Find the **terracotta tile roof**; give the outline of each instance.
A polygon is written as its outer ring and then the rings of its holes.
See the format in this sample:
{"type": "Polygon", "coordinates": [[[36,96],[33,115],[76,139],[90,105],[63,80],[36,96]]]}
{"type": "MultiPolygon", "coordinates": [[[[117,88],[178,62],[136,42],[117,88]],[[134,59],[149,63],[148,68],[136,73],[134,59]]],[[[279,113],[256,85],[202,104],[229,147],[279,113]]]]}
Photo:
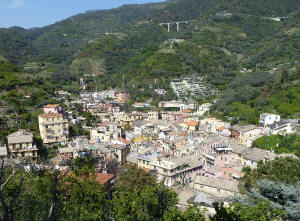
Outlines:
{"type": "Polygon", "coordinates": [[[43,118],[52,117],[57,117],[62,116],[62,114],[50,112],[47,113],[46,113],[39,115],[39,116],[43,118]]]}
{"type": "Polygon", "coordinates": [[[192,120],[184,122],[187,126],[198,126],[198,122],[194,120],[192,120]]]}
{"type": "Polygon", "coordinates": [[[97,178],[96,178],[99,183],[101,184],[105,184],[107,183],[115,177],[115,174],[114,174],[98,173],[97,176],[97,178]]]}
{"type": "Polygon", "coordinates": [[[182,132],[178,135],[181,136],[186,136],[188,134],[186,132],[182,132]]]}
{"type": "Polygon", "coordinates": [[[43,107],[45,108],[55,108],[59,106],[58,104],[49,104],[45,106],[43,107]]]}
{"type": "Polygon", "coordinates": [[[181,111],[184,113],[191,113],[192,111],[188,109],[181,111]]]}
{"type": "Polygon", "coordinates": [[[123,138],[120,138],[117,140],[127,145],[131,144],[130,143],[129,141],[123,138]]]}
{"type": "Polygon", "coordinates": [[[145,172],[150,173],[152,170],[149,168],[142,168],[145,172]]]}
{"type": "Polygon", "coordinates": [[[186,113],[181,116],[185,117],[189,117],[193,115],[192,114],[186,113]]]}
{"type": "Polygon", "coordinates": [[[222,131],[226,129],[224,126],[222,126],[216,129],[219,131],[222,131]]]}

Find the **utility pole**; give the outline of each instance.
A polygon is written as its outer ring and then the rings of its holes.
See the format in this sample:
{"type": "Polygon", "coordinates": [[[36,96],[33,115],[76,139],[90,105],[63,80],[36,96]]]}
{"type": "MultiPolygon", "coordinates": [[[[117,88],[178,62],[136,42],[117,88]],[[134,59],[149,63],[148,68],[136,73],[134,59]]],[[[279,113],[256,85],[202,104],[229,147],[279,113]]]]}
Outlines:
{"type": "Polygon", "coordinates": [[[125,76],[123,72],[123,80],[122,87],[124,92],[124,88],[125,84],[124,86],[125,76]]]}

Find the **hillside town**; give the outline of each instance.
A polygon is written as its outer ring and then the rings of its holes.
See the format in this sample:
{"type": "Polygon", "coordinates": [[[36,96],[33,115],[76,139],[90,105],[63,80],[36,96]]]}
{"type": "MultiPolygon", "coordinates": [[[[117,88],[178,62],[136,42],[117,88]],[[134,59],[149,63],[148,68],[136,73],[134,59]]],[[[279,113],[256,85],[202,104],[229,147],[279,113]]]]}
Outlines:
{"type": "MultiPolygon", "coordinates": [[[[195,100],[187,100],[161,101],[157,107],[146,105],[148,109],[142,112],[134,111],[130,113],[122,111],[122,106],[130,100],[130,95],[127,91],[108,90],[106,91],[81,93],[77,99],[70,99],[70,94],[61,91],[57,93],[64,105],[48,104],[42,108],[43,113],[38,116],[39,131],[43,144],[47,148],[56,147],[54,155],[50,160],[53,165],[61,170],[65,170],[68,161],[75,158],[79,158],[89,154],[97,159],[97,170],[99,183],[113,185],[115,177],[119,167],[126,164],[134,165],[155,176],[158,182],[162,182],[166,186],[175,190],[179,196],[179,206],[185,207],[189,204],[197,204],[213,213],[213,202],[227,202],[227,197],[239,195],[238,181],[243,175],[243,167],[248,166],[255,169],[259,161],[267,162],[279,157],[287,157],[298,158],[292,154],[276,154],[271,150],[263,150],[252,146],[253,141],[265,135],[278,134],[284,135],[296,132],[300,122],[296,120],[282,119],[279,115],[268,113],[260,114],[259,125],[248,125],[238,126],[212,117],[208,114],[212,103],[196,104],[195,100]],[[80,125],[85,132],[85,136],[71,136],[70,125],[76,126],[80,125]],[[81,116],[82,112],[89,113],[94,121],[87,123],[87,119],[81,116]],[[177,111],[164,110],[167,108],[177,108],[177,111]]],[[[30,131],[20,130],[7,136],[7,145],[3,145],[0,149],[1,158],[17,162],[30,160],[38,165],[39,160],[37,140],[30,131]]],[[[141,107],[134,103],[132,107],[141,107]]]]}

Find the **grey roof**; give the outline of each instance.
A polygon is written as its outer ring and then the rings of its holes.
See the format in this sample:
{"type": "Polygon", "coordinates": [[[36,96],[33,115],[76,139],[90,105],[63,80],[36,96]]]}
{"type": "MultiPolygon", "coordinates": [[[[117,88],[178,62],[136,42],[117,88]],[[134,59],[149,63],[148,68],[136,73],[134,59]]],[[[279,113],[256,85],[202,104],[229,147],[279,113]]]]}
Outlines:
{"type": "Polygon", "coordinates": [[[74,148],[68,147],[64,148],[59,148],[59,153],[69,153],[74,152],[74,148]]]}
{"type": "Polygon", "coordinates": [[[138,156],[137,159],[146,160],[146,161],[150,161],[154,158],[160,156],[161,156],[163,155],[159,152],[155,152],[147,151],[145,154],[141,155],[138,156]]]}
{"type": "Polygon", "coordinates": [[[225,180],[218,178],[209,177],[201,176],[197,176],[195,179],[194,183],[196,184],[205,185],[203,186],[208,186],[216,188],[230,191],[239,193],[238,186],[238,182],[225,180]]]}
{"type": "Polygon", "coordinates": [[[18,131],[13,133],[9,135],[8,134],[7,141],[8,139],[8,144],[12,144],[25,143],[32,143],[33,141],[33,134],[24,130],[20,130],[18,131]]]}
{"type": "Polygon", "coordinates": [[[257,148],[247,148],[237,144],[235,145],[231,145],[230,147],[232,150],[232,152],[242,155],[245,158],[249,160],[252,160],[256,162],[266,159],[270,160],[274,158],[275,156],[276,155],[270,152],[271,151],[264,150],[257,148]]]}
{"type": "Polygon", "coordinates": [[[251,130],[255,129],[257,126],[255,125],[247,125],[245,126],[233,126],[233,129],[240,132],[244,133],[251,130]]]}
{"type": "Polygon", "coordinates": [[[131,152],[131,154],[130,152],[126,158],[126,161],[134,164],[137,164],[137,158],[139,155],[139,153],[137,152],[131,152]]]}
{"type": "Polygon", "coordinates": [[[224,202],[224,199],[220,198],[204,192],[197,192],[193,197],[188,200],[189,203],[202,205],[205,206],[213,207],[213,203],[216,202],[224,202]]]}
{"type": "Polygon", "coordinates": [[[290,124],[290,122],[288,121],[279,121],[277,122],[276,122],[270,125],[268,125],[269,128],[273,130],[275,129],[279,130],[277,129],[281,129],[290,124]]]}

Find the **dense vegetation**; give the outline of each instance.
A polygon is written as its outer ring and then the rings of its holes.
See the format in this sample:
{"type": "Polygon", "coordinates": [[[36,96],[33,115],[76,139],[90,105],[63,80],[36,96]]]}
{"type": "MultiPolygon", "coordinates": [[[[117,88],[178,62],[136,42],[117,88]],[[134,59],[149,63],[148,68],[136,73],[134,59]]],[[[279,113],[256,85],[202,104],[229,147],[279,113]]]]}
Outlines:
{"type": "Polygon", "coordinates": [[[214,106],[213,113],[222,118],[233,117],[233,123],[257,123],[259,114],[263,112],[279,113],[283,117],[298,118],[300,110],[299,83],[300,77],[299,22],[300,16],[299,5],[296,0],[283,1],[279,0],[257,1],[171,0],[163,3],[140,5],[128,5],[112,10],[92,11],[80,14],[46,27],[27,30],[17,27],[0,30],[0,54],[7,58],[9,62],[1,57],[0,78],[5,80],[0,82],[1,99],[7,102],[12,114],[18,115],[35,108],[34,105],[46,103],[55,90],[63,89],[76,94],[81,90],[77,80],[84,76],[91,89],[124,88],[130,91],[133,102],[150,100],[154,105],[160,100],[169,100],[177,98],[169,87],[170,79],[188,76],[193,77],[202,76],[208,88],[217,88],[215,96],[196,99],[201,102],[212,99],[220,98],[214,106]],[[176,33],[176,25],[173,25],[170,32],[163,26],[159,26],[159,22],[177,21],[196,20],[187,24],[180,24],[180,31],[176,33]],[[165,88],[168,92],[166,96],[156,96],[153,87],[165,88]],[[287,21],[274,21],[267,18],[276,16],[289,16],[287,21]],[[171,43],[171,39],[183,39],[180,43],[171,43]],[[221,14],[225,10],[233,15],[229,16],[221,14]],[[27,94],[31,98],[23,99],[27,94]],[[124,74],[125,82],[121,81],[124,74]],[[104,35],[105,31],[111,34],[104,35]]]}
{"type": "Polygon", "coordinates": [[[261,149],[264,149],[273,151],[277,154],[286,153],[293,153],[299,157],[300,157],[300,136],[296,134],[290,134],[285,136],[281,135],[276,135],[264,136],[260,138],[259,138],[253,142],[252,146],[257,147],[261,149]]]}
{"type": "MultiPolygon", "coordinates": [[[[97,179],[95,168],[95,164],[97,160],[87,156],[82,158],[78,158],[69,163],[71,170],[67,172],[52,171],[35,169],[25,171],[24,168],[17,171],[8,166],[4,168],[2,177],[2,169],[0,178],[3,185],[0,190],[2,207],[0,207],[0,215],[1,219],[9,221],[16,220],[122,220],[162,220],[173,221],[177,220],[184,221],[202,221],[206,220],[203,211],[195,206],[189,205],[185,211],[180,210],[176,205],[178,201],[178,195],[172,190],[165,187],[160,183],[157,184],[154,178],[141,169],[138,169],[132,166],[123,166],[117,176],[115,187],[117,191],[113,193],[113,198],[109,200],[109,195],[107,190],[110,190],[109,186],[101,185],[97,179]],[[5,182],[8,178],[10,182],[5,182]]],[[[270,205],[267,201],[262,201],[254,207],[251,207],[238,203],[226,209],[222,205],[214,204],[217,212],[210,220],[281,220],[285,218],[285,212],[279,209],[272,209],[270,205]]]]}
{"type": "Polygon", "coordinates": [[[246,193],[244,197],[236,199],[236,201],[246,205],[256,205],[261,200],[269,200],[271,203],[271,208],[276,209],[281,209],[285,211],[289,219],[295,221],[300,219],[300,213],[299,209],[300,201],[300,191],[299,193],[300,185],[300,159],[284,158],[276,158],[275,160],[264,163],[260,162],[255,170],[248,167],[243,169],[244,174],[240,181],[241,192],[246,193]]]}

